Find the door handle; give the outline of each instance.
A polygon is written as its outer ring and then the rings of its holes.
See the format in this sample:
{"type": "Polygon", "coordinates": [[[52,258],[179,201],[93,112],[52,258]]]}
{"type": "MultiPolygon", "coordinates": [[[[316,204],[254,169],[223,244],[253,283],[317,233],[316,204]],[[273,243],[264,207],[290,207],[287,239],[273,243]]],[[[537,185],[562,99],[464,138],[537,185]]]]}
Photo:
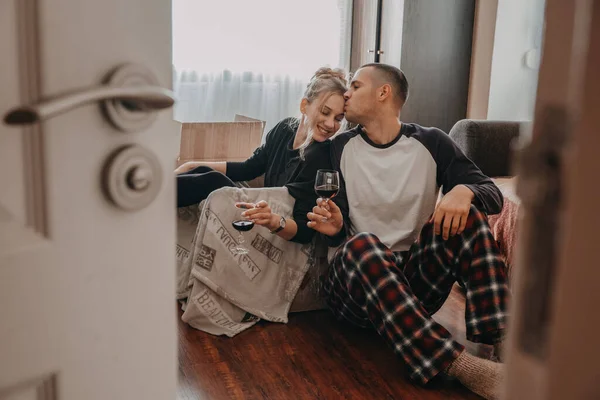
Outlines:
{"type": "Polygon", "coordinates": [[[91,103],[110,100],[124,102],[125,106],[132,111],[143,111],[158,110],[168,108],[174,104],[175,100],[171,91],[160,87],[145,86],[141,87],[113,87],[99,86],[65,94],[31,105],[17,107],[6,114],[4,120],[7,125],[18,125],[31,124],[49,119],[78,107],[91,103]]]}
{"type": "Polygon", "coordinates": [[[127,119],[127,114],[139,114],[133,118],[139,122],[140,114],[145,114],[149,112],[169,108],[176,102],[173,92],[157,85],[157,81],[153,74],[140,65],[128,64],[114,70],[108,77],[103,84],[62,94],[31,105],[20,106],[8,111],[4,117],[4,122],[9,125],[26,125],[44,121],[84,105],[97,102],[101,103],[106,110],[109,118],[119,129],[126,131],[132,130],[130,125],[123,118],[127,119]]]}

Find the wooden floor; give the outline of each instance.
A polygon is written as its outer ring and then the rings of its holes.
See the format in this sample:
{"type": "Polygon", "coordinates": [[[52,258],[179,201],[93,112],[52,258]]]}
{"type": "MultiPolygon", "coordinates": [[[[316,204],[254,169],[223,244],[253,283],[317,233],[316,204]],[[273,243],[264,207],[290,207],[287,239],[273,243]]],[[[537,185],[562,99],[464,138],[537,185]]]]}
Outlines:
{"type": "MultiPolygon", "coordinates": [[[[457,383],[439,379],[432,382],[425,388],[412,384],[407,378],[401,363],[382,339],[373,331],[360,329],[335,321],[328,311],[316,311],[307,313],[291,314],[287,325],[262,322],[233,338],[216,337],[194,329],[179,321],[179,377],[178,400],[280,399],[417,399],[421,400],[448,399],[480,399],[457,383]]],[[[490,347],[464,342],[464,298],[456,287],[443,308],[434,317],[453,333],[473,353],[486,357],[490,356],[490,347]]]]}

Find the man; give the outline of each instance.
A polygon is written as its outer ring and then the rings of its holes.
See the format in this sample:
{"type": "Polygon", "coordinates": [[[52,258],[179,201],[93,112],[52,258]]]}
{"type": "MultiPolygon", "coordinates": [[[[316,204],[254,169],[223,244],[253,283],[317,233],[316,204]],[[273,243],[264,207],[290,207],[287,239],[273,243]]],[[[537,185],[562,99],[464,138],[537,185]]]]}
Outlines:
{"type": "Polygon", "coordinates": [[[498,188],[471,162],[445,133],[438,129],[400,122],[399,116],[408,96],[408,82],[400,69],[385,64],[367,64],[357,71],[345,96],[346,119],[359,126],[335,137],[332,143],[332,160],[340,175],[340,191],[336,199],[325,204],[320,200],[309,216],[308,226],[328,236],[332,246],[341,245],[334,256],[325,285],[329,306],[336,317],[364,327],[374,327],[404,361],[413,380],[423,384],[442,372],[457,379],[472,391],[488,399],[498,398],[503,365],[469,355],[448,331],[431,318],[448,297],[454,282],[459,282],[466,292],[466,331],[468,340],[499,346],[505,329],[506,309],[509,295],[504,262],[488,225],[486,214],[497,213],[502,209],[502,196],[498,188]],[[439,186],[443,195],[436,207],[439,186]]]}

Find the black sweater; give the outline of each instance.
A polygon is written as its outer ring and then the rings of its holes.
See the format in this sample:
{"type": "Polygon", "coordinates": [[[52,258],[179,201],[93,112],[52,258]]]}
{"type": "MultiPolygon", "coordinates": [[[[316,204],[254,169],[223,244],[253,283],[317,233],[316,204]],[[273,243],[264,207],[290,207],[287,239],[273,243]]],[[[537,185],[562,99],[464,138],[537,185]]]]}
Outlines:
{"type": "Polygon", "coordinates": [[[483,174],[475,164],[467,157],[447,134],[436,128],[423,127],[417,124],[403,123],[395,139],[386,144],[375,144],[360,126],[336,136],[331,142],[332,163],[340,173],[341,186],[335,201],[342,211],[345,229],[329,241],[330,245],[336,246],[342,243],[345,237],[356,232],[371,232],[378,236],[382,242],[394,251],[408,250],[416,240],[422,228],[434,212],[439,188],[445,195],[458,185],[466,185],[474,194],[473,205],[487,214],[498,214],[503,208],[503,195],[492,180],[483,174]]]}
{"type": "Polygon", "coordinates": [[[295,198],[293,217],[298,227],[297,234],[290,240],[299,243],[308,243],[312,240],[315,231],[306,225],[308,221],[306,214],[315,206],[317,197],[314,188],[316,173],[318,169],[332,169],[330,154],[330,141],[320,142],[314,142],[305,149],[303,161],[300,157],[299,151],[292,149],[294,138],[299,122],[296,118],[286,118],[278,123],[267,135],[265,143],[255,150],[253,155],[247,160],[243,162],[227,162],[227,176],[234,181],[245,181],[253,179],[264,174],[265,182],[264,187],[287,187],[291,196],[295,198]]]}

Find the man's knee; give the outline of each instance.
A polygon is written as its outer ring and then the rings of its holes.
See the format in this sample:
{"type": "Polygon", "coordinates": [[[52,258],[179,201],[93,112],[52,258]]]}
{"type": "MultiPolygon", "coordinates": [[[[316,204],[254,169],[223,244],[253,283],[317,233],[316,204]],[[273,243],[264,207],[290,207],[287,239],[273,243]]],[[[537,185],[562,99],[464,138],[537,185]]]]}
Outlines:
{"type": "Polygon", "coordinates": [[[381,269],[389,269],[390,265],[396,262],[393,254],[389,248],[384,244],[380,240],[375,234],[364,232],[353,236],[348,240],[337,255],[340,266],[346,270],[360,270],[362,274],[371,276],[381,274],[381,269]]]}
{"type": "Polygon", "coordinates": [[[487,215],[473,204],[471,204],[470,207],[469,216],[474,216],[472,217],[487,219],[487,215]]]}
{"type": "Polygon", "coordinates": [[[375,234],[367,232],[362,232],[355,235],[348,239],[344,246],[344,252],[362,253],[380,242],[379,238],[375,234]]]}
{"type": "Polygon", "coordinates": [[[469,214],[467,219],[467,223],[465,229],[469,229],[471,227],[477,227],[483,224],[488,225],[488,220],[487,215],[482,211],[472,204],[470,207],[469,214]]]}

